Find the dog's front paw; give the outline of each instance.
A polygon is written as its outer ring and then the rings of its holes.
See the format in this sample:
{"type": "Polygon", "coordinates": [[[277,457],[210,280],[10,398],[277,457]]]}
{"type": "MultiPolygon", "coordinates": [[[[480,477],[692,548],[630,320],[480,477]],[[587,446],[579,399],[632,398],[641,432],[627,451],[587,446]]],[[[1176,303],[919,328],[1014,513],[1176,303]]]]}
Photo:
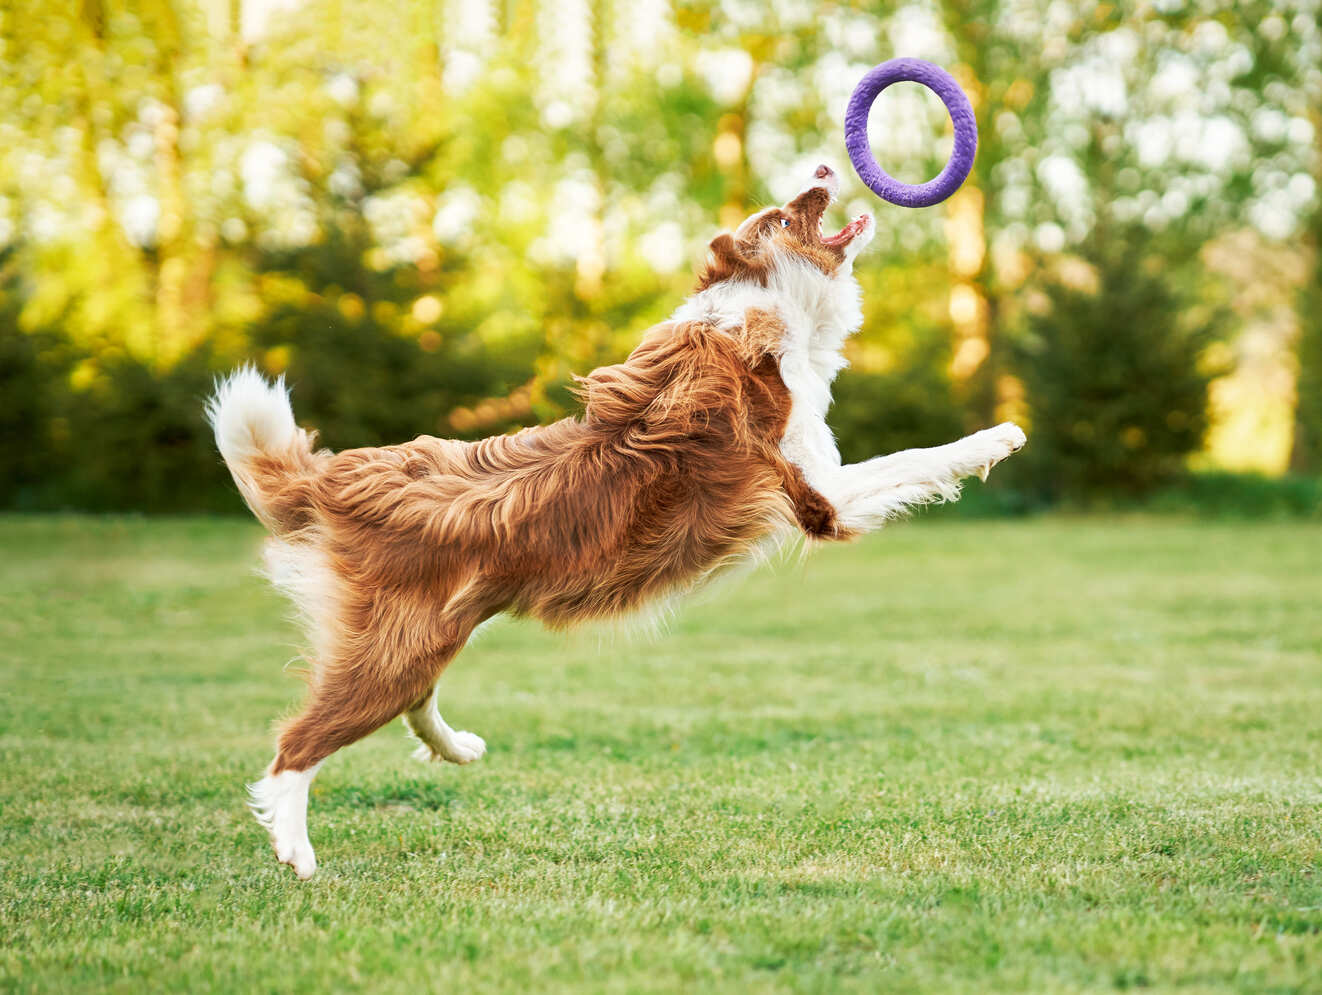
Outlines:
{"type": "Polygon", "coordinates": [[[1008,447],[1008,455],[1021,449],[1027,442],[1026,434],[1019,426],[1012,422],[1006,422],[986,430],[996,441],[1008,447]]]}
{"type": "Polygon", "coordinates": [[[979,452],[974,472],[985,482],[992,467],[1023,447],[1028,439],[1020,427],[1011,422],[1006,422],[977,433],[973,436],[979,452]]]}

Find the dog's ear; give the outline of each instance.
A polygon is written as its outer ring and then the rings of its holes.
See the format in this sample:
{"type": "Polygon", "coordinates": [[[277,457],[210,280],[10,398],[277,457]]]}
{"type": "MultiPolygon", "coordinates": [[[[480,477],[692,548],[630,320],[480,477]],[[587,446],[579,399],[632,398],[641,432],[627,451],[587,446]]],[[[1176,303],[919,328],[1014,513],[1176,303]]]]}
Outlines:
{"type": "Polygon", "coordinates": [[[730,233],[722,233],[709,243],[709,251],[715,264],[732,268],[744,261],[744,257],[733,237],[730,233]]]}
{"type": "Polygon", "coordinates": [[[754,279],[765,285],[767,277],[766,265],[762,261],[748,254],[730,233],[722,233],[709,243],[709,257],[699,279],[698,291],[731,279],[754,279]]]}

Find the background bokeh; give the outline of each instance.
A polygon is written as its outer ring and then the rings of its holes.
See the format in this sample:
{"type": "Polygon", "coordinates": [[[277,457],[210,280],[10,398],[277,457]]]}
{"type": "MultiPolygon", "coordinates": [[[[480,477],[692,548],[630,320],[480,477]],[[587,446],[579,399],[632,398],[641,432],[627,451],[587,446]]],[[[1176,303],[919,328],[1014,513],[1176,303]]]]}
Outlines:
{"type": "MultiPolygon", "coordinates": [[[[335,448],[401,440],[422,433],[473,438],[573,412],[570,375],[619,358],[688,291],[708,239],[760,204],[784,199],[822,159],[849,173],[836,221],[865,209],[878,215],[878,242],[858,263],[868,313],[832,416],[847,457],[939,441],[1006,416],[1026,422],[1033,442],[1002,483],[1017,505],[1247,486],[1317,510],[1322,459],[1322,143],[1322,34],[1317,0],[1114,4],[1039,0],[947,0],[890,5],[632,0],[84,0],[0,6],[0,507],[171,510],[239,509],[199,413],[213,375],[247,359],[291,379],[298,416],[335,448]],[[915,212],[881,204],[848,172],[841,129],[847,95],[869,66],[900,54],[948,66],[971,96],[981,133],[971,180],[945,205],[915,212]]],[[[878,100],[869,127],[879,161],[908,182],[934,176],[950,149],[949,121],[935,96],[906,83],[878,100]]]]}

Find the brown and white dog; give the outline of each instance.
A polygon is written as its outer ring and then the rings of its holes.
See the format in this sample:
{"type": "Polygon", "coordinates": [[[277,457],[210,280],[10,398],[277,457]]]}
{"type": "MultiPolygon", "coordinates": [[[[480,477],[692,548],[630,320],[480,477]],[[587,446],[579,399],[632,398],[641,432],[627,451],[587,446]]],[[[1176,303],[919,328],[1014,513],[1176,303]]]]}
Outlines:
{"type": "Polygon", "coordinates": [[[501,612],[534,617],[553,627],[622,615],[687,591],[766,544],[799,531],[816,539],[845,539],[876,528],[915,505],[958,498],[961,479],[987,470],[1025,444],[1024,432],[1009,422],[938,448],[911,450],[843,466],[825,417],[846,338],[861,326],[860,288],[852,275],[853,260],[874,234],[873,218],[864,214],[831,237],[821,235],[820,222],[839,185],[835,172],[821,165],[800,194],[783,207],[763,210],[715,241],[696,290],[669,320],[649,330],[628,359],[580,378],[583,416],[473,443],[422,436],[408,444],[334,452],[313,449],[313,435],[297,427],[282,381],[271,385],[249,367],[222,381],[206,409],[220,450],[250,508],[270,531],[265,560],[270,578],[300,609],[311,645],[312,672],[307,703],[281,730],[274,762],[250,792],[256,817],[270,832],[277,858],[308,879],[317,866],[305,823],[309,786],[326,757],[403,714],[424,759],[466,764],[485,754],[482,738],[447,726],[436,708],[435,682],[478,625],[501,612]]]}

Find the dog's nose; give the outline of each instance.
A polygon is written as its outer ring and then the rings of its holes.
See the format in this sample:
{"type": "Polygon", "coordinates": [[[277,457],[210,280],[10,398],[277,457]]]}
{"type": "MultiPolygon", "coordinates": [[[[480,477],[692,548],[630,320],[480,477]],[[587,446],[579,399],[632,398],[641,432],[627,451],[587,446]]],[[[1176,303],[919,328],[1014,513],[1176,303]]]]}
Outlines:
{"type": "Polygon", "coordinates": [[[811,179],[801,189],[801,193],[811,189],[820,188],[826,190],[833,200],[839,190],[840,180],[838,174],[828,165],[824,163],[816,167],[811,179]]]}

